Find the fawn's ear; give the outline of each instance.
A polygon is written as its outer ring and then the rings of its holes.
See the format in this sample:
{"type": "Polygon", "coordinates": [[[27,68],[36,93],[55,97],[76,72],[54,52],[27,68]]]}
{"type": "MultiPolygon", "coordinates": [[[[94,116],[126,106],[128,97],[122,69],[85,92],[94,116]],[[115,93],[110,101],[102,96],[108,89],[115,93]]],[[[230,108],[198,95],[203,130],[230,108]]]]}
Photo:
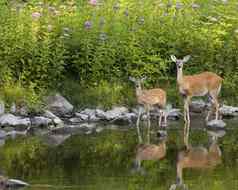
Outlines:
{"type": "Polygon", "coordinates": [[[141,82],[145,81],[147,78],[148,77],[143,77],[142,79],[141,77],[141,82]]]}
{"type": "Polygon", "coordinates": [[[136,80],[135,78],[131,77],[129,77],[129,80],[133,82],[137,81],[136,80]]]}
{"type": "Polygon", "coordinates": [[[191,56],[189,55],[188,55],[184,57],[183,60],[184,63],[188,61],[189,60],[191,56]]]}
{"type": "Polygon", "coordinates": [[[173,62],[176,62],[177,58],[173,55],[170,56],[170,57],[173,62]]]}

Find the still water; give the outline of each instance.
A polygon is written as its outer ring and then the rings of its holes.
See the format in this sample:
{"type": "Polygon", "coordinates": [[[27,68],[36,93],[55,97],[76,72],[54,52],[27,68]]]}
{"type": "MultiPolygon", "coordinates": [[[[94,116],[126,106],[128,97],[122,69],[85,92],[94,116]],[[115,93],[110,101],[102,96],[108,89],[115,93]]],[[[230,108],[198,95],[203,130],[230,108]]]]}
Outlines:
{"type": "MultiPolygon", "coordinates": [[[[49,146],[41,139],[37,137],[20,138],[13,140],[8,140],[4,146],[0,149],[0,167],[6,175],[23,180],[32,185],[25,190],[52,190],[56,189],[81,190],[167,190],[176,182],[177,173],[176,168],[178,153],[184,150],[184,127],[182,123],[176,122],[171,122],[167,129],[166,150],[165,156],[159,160],[142,161],[141,169],[136,171],[134,167],[134,163],[137,147],[137,137],[135,128],[131,127],[124,127],[104,130],[99,133],[95,133],[88,135],[75,135],[66,140],[63,144],[55,147],[49,146]]],[[[215,164],[211,167],[201,169],[187,168],[183,169],[182,178],[188,189],[199,190],[238,190],[238,120],[224,120],[227,124],[226,129],[226,134],[223,136],[221,131],[217,133],[208,132],[199,118],[194,118],[191,123],[189,136],[187,140],[191,150],[202,150],[203,157],[198,151],[189,159],[203,160],[207,163],[213,163],[213,157],[206,156],[214,139],[211,134],[221,136],[216,141],[217,146],[221,152],[220,161],[215,164]]],[[[161,142],[153,131],[157,130],[152,128],[151,143],[157,145],[161,142]]]]}

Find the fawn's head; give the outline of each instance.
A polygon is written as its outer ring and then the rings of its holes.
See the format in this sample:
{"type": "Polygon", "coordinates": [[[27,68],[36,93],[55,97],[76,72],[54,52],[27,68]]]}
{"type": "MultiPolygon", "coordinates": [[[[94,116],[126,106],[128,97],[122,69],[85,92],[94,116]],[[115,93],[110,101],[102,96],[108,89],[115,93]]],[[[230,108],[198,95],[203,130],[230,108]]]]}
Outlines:
{"type": "Polygon", "coordinates": [[[142,89],[142,82],[145,81],[146,77],[140,78],[142,79],[138,79],[131,77],[129,77],[129,80],[133,82],[135,85],[136,89],[142,89]]]}
{"type": "Polygon", "coordinates": [[[182,69],[183,68],[183,64],[187,62],[190,58],[192,56],[188,55],[186,56],[182,59],[178,59],[173,55],[169,56],[171,57],[172,61],[176,63],[177,69],[182,69]]]}

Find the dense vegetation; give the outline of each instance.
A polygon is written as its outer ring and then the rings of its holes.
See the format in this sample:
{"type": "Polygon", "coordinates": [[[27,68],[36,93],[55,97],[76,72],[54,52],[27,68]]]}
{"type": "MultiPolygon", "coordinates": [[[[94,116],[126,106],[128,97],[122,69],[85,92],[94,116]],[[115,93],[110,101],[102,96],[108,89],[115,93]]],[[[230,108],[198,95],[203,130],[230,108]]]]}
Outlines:
{"type": "Polygon", "coordinates": [[[37,1],[33,0],[20,2],[0,0],[0,71],[1,95],[4,100],[26,102],[30,107],[38,104],[42,96],[52,91],[59,90],[76,104],[85,106],[89,105],[93,106],[98,105],[109,107],[114,104],[133,104],[133,86],[128,80],[129,76],[139,77],[147,76],[146,87],[162,86],[167,90],[170,98],[174,102],[176,95],[175,65],[171,61],[168,55],[173,54],[179,57],[189,54],[193,57],[185,66],[185,73],[194,73],[206,70],[215,72],[224,78],[223,92],[224,100],[237,100],[238,66],[238,5],[236,0],[202,0],[198,1],[190,0],[90,0],[78,0],[62,1],[58,0],[44,1],[37,1]]]}

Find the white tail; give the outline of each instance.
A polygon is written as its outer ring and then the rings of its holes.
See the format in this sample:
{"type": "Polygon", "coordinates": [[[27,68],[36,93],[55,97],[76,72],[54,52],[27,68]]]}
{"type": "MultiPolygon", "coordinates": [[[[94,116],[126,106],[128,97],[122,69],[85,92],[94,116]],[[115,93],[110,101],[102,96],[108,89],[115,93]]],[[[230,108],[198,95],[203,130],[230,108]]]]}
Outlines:
{"type": "MultiPolygon", "coordinates": [[[[135,83],[136,89],[136,95],[138,104],[143,106],[146,110],[147,114],[148,126],[148,131],[150,131],[150,111],[153,106],[157,106],[161,108],[162,110],[165,109],[166,105],[166,92],[163,90],[159,88],[150,89],[146,90],[143,90],[142,87],[141,83],[145,80],[145,78],[141,79],[137,79],[130,77],[129,79],[135,83]]],[[[140,107],[139,111],[136,125],[139,136],[139,143],[142,143],[142,139],[141,139],[139,126],[140,118],[142,113],[142,109],[140,107]]],[[[163,116],[165,125],[167,124],[167,120],[166,113],[165,115],[163,110],[160,114],[159,119],[159,126],[161,126],[162,118],[163,116]]],[[[149,141],[149,134],[148,136],[148,143],[149,141]]]]}
{"type": "MultiPolygon", "coordinates": [[[[177,69],[177,82],[179,89],[180,94],[184,97],[184,118],[185,122],[190,122],[189,111],[189,103],[192,97],[195,96],[203,96],[208,95],[208,96],[212,103],[215,109],[216,119],[217,121],[218,117],[219,106],[218,97],[222,83],[222,78],[216,74],[211,72],[204,72],[199,74],[183,76],[183,64],[187,62],[189,60],[190,56],[190,55],[186,56],[182,59],[178,59],[173,55],[171,55],[171,57],[172,61],[176,63],[177,69]]],[[[206,119],[208,122],[211,111],[209,111],[207,115],[206,119]]]]}

